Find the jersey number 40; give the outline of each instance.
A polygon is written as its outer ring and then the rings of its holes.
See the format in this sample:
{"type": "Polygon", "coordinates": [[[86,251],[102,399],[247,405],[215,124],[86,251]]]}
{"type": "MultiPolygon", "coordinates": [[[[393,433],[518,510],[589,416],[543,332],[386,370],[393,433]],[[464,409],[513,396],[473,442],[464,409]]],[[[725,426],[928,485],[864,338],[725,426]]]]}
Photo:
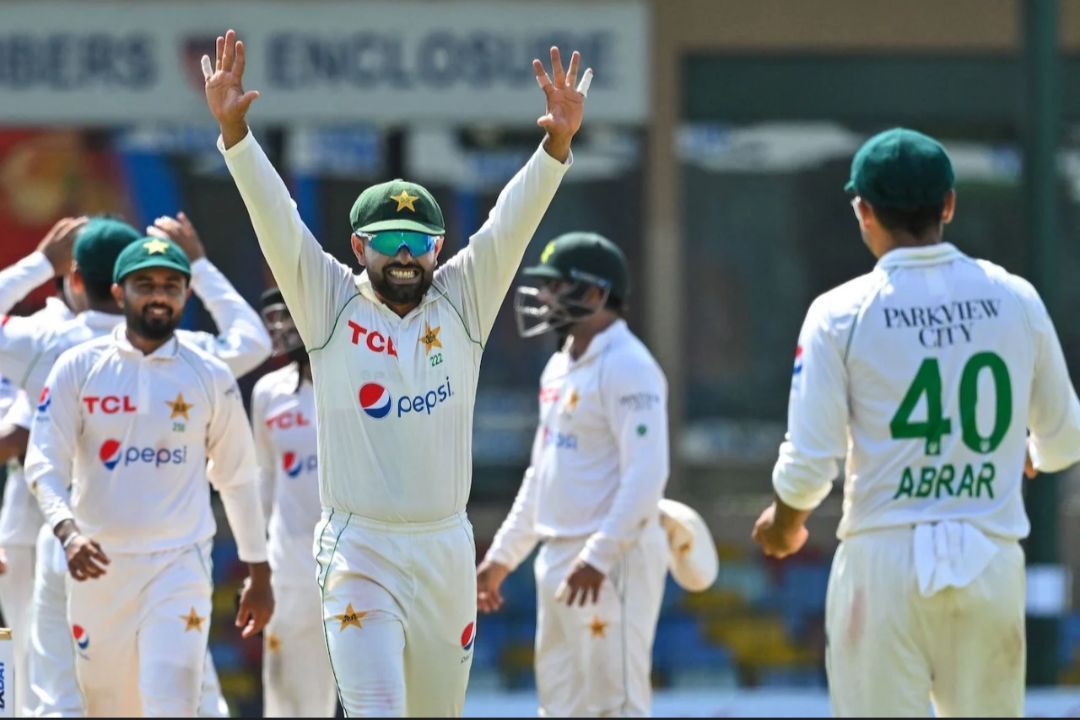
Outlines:
{"type": "MultiPolygon", "coordinates": [[[[1007,366],[1000,356],[992,352],[981,352],[972,356],[963,367],[959,389],[959,408],[963,442],[972,451],[983,454],[993,452],[1004,439],[1012,419],[1012,403],[1011,382],[1007,366]],[[983,370],[988,370],[993,378],[996,408],[993,428],[989,435],[982,435],[977,425],[978,384],[979,376],[983,370]]],[[[937,358],[925,358],[922,363],[890,423],[892,439],[924,438],[926,455],[939,455],[941,451],[941,438],[952,432],[952,421],[942,415],[942,379],[937,358]],[[928,402],[925,421],[912,421],[911,416],[923,394],[928,402]]]]}

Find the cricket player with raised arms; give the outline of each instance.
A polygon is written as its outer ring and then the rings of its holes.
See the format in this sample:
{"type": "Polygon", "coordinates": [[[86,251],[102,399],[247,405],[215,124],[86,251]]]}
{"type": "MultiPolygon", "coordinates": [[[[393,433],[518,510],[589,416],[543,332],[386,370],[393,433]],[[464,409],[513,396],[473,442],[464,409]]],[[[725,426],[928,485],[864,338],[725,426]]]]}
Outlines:
{"type": "Polygon", "coordinates": [[[957,207],[953,167],[946,151],[934,138],[900,127],[870,138],[855,154],[847,187],[863,239],[878,260],[872,271],[823,294],[812,303],[800,333],[789,402],[788,431],[772,475],[776,499],[759,517],[752,534],[767,555],[780,558],[797,552],[809,537],[804,522],[830,491],[840,457],[845,459],[843,514],[826,597],[827,666],[831,703],[837,716],[925,716],[932,702],[937,716],[1020,716],[1023,712],[1025,673],[1025,567],[1020,541],[1030,532],[1021,492],[1025,474],[1059,471],[1080,460],[1080,407],[1051,318],[1033,285],[992,263],[970,257],[941,238],[957,207]]]}
{"type": "Polygon", "coordinates": [[[204,57],[207,102],[221,129],[220,148],[249,212],[259,242],[310,357],[314,386],[322,515],[315,543],[317,577],[321,593],[323,629],[342,706],[347,715],[461,715],[475,640],[475,548],[465,509],[471,486],[471,444],[474,403],[481,352],[527,246],[571,162],[570,144],[581,123],[590,70],[575,90],[580,58],[575,52],[565,71],[557,48],[551,48],[552,78],[538,59],[532,65],[547,102],[547,111],[536,123],[547,132],[541,146],[502,191],[486,222],[459,253],[435,270],[445,231],[442,212],[431,194],[420,185],[400,179],[369,187],[359,196],[350,213],[352,250],[364,270],[359,274],[326,254],[302,222],[286,187],[249,130],[245,117],[258,92],[243,90],[244,47],[231,30],[217,40],[216,64],[204,57]]]}

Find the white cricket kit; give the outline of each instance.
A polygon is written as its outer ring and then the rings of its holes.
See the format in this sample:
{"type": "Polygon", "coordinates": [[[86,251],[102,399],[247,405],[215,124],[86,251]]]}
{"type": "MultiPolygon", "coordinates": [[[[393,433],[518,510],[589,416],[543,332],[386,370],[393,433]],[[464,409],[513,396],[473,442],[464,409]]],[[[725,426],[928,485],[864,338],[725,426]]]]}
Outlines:
{"type": "MultiPolygon", "coordinates": [[[[22,477],[18,460],[13,458],[7,464],[4,482],[3,506],[0,510],[0,547],[5,553],[6,569],[0,576],[0,609],[3,613],[4,623],[10,628],[14,665],[14,675],[8,674],[5,678],[8,684],[7,700],[13,708],[13,716],[27,716],[31,706],[29,702],[29,685],[26,678],[27,659],[28,626],[34,563],[34,549],[32,544],[28,547],[21,543],[20,531],[27,521],[34,522],[30,514],[35,508],[26,506],[29,495],[22,477]]],[[[22,399],[22,407],[28,407],[24,397],[6,377],[0,377],[0,414],[5,425],[12,425],[18,411],[13,408],[22,399]]]]}
{"type": "Polygon", "coordinates": [[[322,628],[319,586],[314,582],[315,566],[311,546],[321,510],[318,491],[317,452],[314,390],[310,382],[301,380],[298,364],[294,363],[264,376],[256,383],[252,396],[252,421],[260,480],[260,495],[269,516],[267,542],[276,610],[264,633],[263,680],[265,717],[333,717],[336,704],[336,693],[322,628]]]}
{"type": "Polygon", "coordinates": [[[320,494],[325,516],[316,545],[326,638],[342,704],[347,714],[460,715],[471,662],[475,613],[475,553],[465,508],[471,486],[473,411],[482,348],[528,243],[568,167],[539,149],[501,193],[488,219],[464,249],[436,271],[433,284],[418,307],[402,318],[379,301],[365,272],[359,276],[324,252],[303,223],[284,185],[251,133],[229,150],[218,142],[245,204],[264,253],[311,358],[317,414],[320,494]]]}
{"type": "Polygon", "coordinates": [[[803,511],[816,507],[829,492],[839,458],[846,457],[843,516],[837,533],[842,542],[834,560],[827,601],[828,665],[833,707],[838,714],[925,714],[930,697],[941,715],[1021,714],[1024,682],[1024,567],[1018,541],[1030,532],[1020,490],[1026,448],[1040,471],[1058,471],[1080,459],[1080,408],[1053,325],[1036,291],[1025,281],[988,262],[970,258],[948,243],[892,251],[881,258],[874,270],[819,297],[810,308],[800,336],[790,398],[788,435],[773,473],[775,492],[784,503],[803,511]]]}
{"type": "MultiPolygon", "coordinates": [[[[7,464],[2,507],[0,511],[0,545],[6,553],[7,569],[0,577],[0,607],[11,630],[15,653],[16,711],[19,716],[30,716],[34,706],[29,683],[28,660],[29,634],[35,566],[35,538],[44,519],[25,482],[21,462],[13,457],[7,464]]],[[[5,313],[35,288],[53,277],[52,266],[42,252],[34,252],[13,265],[0,271],[0,313],[5,313]]],[[[0,394],[14,403],[5,403],[3,423],[28,428],[32,411],[28,399],[7,377],[0,378],[0,394]]],[[[72,314],[65,304],[56,298],[49,297],[44,308],[30,316],[40,326],[54,325],[71,319],[72,314]]]]}
{"type": "Polygon", "coordinates": [[[236,384],[224,362],[174,337],[148,356],[131,346],[121,324],[113,332],[65,352],[51,371],[38,404],[27,457],[27,476],[51,528],[66,519],[76,519],[82,533],[98,541],[112,561],[103,577],[69,584],[68,616],[72,624],[78,655],[76,669],[88,714],[194,716],[198,704],[206,648],[211,589],[208,554],[215,528],[207,479],[219,490],[243,562],[265,562],[265,524],[260,510],[252,440],[236,384]]]}
{"type": "MultiPolygon", "coordinates": [[[[21,464],[14,470],[10,465],[3,509],[0,513],[0,535],[29,548],[15,551],[17,567],[22,568],[21,557],[42,558],[36,571],[31,558],[27,572],[8,572],[7,579],[26,576],[27,582],[11,583],[28,602],[33,590],[35,601],[28,622],[19,626],[30,629],[29,668],[18,676],[34,686],[19,696],[39,715],[69,714],[81,706],[75,675],[71,630],[66,620],[66,561],[49,527],[45,540],[37,537],[44,518],[23,477],[21,464]],[[55,545],[48,556],[34,552],[35,542],[39,548],[55,545]],[[60,566],[47,560],[54,554],[60,553],[60,566]]],[[[44,309],[28,318],[0,319],[0,367],[21,377],[21,384],[35,399],[55,359],[67,348],[111,331],[123,320],[121,315],[88,311],[75,318],[60,299],[49,297],[44,309]]],[[[203,257],[192,264],[192,286],[221,330],[221,335],[183,330],[176,335],[222,359],[238,376],[257,367],[270,353],[270,339],[257,313],[250,307],[215,266],[203,257]]],[[[53,278],[53,269],[43,254],[36,252],[0,272],[0,311],[5,311],[39,285],[53,278]]],[[[27,403],[25,412],[7,420],[29,429],[32,412],[27,403]]],[[[214,697],[202,700],[201,707],[223,706],[219,690],[214,697]]],[[[17,644],[22,636],[17,628],[13,635],[17,644]]]]}
{"type": "Polygon", "coordinates": [[[651,654],[667,571],[668,553],[666,534],[660,527],[657,507],[670,473],[665,374],[622,319],[592,339],[585,353],[575,361],[565,349],[552,355],[541,377],[539,425],[533,446],[531,463],[510,513],[497,534],[486,557],[514,569],[528,556],[538,541],[543,543],[535,565],[539,612],[536,645],[536,679],[542,716],[648,715],[651,707],[651,654]],[[557,589],[579,559],[606,573],[597,604],[570,607],[556,599],[557,589]]]}

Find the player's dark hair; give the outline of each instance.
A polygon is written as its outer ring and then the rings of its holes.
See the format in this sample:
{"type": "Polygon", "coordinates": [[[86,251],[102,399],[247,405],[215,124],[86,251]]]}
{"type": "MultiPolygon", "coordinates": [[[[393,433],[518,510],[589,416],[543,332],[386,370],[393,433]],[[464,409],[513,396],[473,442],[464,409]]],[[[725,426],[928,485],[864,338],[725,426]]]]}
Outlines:
{"type": "Polygon", "coordinates": [[[605,302],[605,308],[621,316],[624,312],[625,303],[623,299],[609,294],[605,302]]]}
{"type": "Polygon", "coordinates": [[[111,292],[112,283],[111,279],[103,281],[94,281],[88,278],[84,274],[83,278],[85,291],[88,299],[91,303],[106,303],[113,300],[111,292]]]}
{"type": "Polygon", "coordinates": [[[873,206],[874,214],[883,227],[893,232],[906,232],[917,238],[921,238],[929,231],[938,227],[941,222],[944,209],[944,203],[934,205],[920,206],[912,208],[904,208],[884,206],[873,206]]]}

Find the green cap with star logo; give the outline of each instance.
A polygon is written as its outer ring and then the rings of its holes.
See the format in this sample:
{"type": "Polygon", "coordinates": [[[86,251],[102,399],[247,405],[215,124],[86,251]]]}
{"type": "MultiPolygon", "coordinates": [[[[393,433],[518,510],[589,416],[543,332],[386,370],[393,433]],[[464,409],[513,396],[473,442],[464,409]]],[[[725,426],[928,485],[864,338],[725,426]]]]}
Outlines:
{"type": "Polygon", "coordinates": [[[524,276],[545,279],[559,279],[568,281],[601,282],[610,286],[610,296],[625,301],[630,289],[629,272],[626,256],[614,243],[599,234],[588,232],[570,232],[557,237],[546,245],[540,256],[540,264],[523,270],[524,276]]]}
{"type": "Polygon", "coordinates": [[[856,153],[852,161],[850,178],[844,190],[859,195],[873,206],[907,208],[933,206],[944,202],[946,195],[954,187],[955,177],[950,158],[941,144],[927,135],[905,128],[894,128],[870,137],[856,153]]]}
{"type": "Polygon", "coordinates": [[[126,247],[116,259],[113,274],[114,283],[120,284],[125,277],[138,270],[149,268],[166,268],[179,271],[190,279],[191,271],[189,258],[183,250],[171,240],[154,237],[145,237],[126,247]]]}
{"type": "Polygon", "coordinates": [[[372,233],[391,230],[413,231],[433,235],[445,235],[444,218],[440,207],[431,194],[422,185],[398,179],[372,186],[363,191],[352,206],[350,213],[351,228],[357,233],[372,233]]]}

